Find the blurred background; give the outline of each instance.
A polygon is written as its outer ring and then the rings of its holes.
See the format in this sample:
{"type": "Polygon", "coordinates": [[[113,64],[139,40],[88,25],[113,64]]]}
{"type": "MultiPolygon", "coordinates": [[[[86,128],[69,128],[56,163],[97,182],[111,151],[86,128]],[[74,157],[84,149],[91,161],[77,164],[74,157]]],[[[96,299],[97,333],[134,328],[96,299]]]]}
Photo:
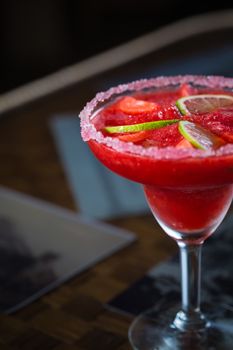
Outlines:
{"type": "MultiPolygon", "coordinates": [[[[150,252],[157,245],[157,257],[166,258],[173,248],[170,238],[163,244],[158,241],[160,236],[154,235],[154,220],[150,215],[140,186],[111,173],[97,161],[81,138],[77,115],[86,103],[96,92],[125,81],[159,75],[186,74],[217,74],[233,76],[233,14],[232,1],[215,1],[153,0],[115,0],[0,0],[0,7],[0,77],[0,185],[46,201],[44,208],[46,212],[48,203],[54,203],[80,213],[87,217],[105,221],[136,233],[141,237],[145,233],[154,237],[141,247],[147,249],[145,270],[156,261],[149,260],[150,252]],[[154,33],[122,48],[90,60],[12,92],[5,93],[27,83],[43,77],[150,32],[154,33]],[[203,14],[201,20],[187,21],[186,26],[177,24],[157,35],[157,30],[180,20],[203,14]],[[224,15],[220,17],[207,14],[224,11],[224,15]]],[[[28,223],[34,220],[25,208],[25,215],[19,215],[29,227],[29,242],[23,235],[17,240],[18,231],[8,224],[9,218],[14,218],[18,211],[11,202],[8,206],[9,215],[4,212],[7,206],[1,200],[1,190],[0,186],[0,254],[3,266],[16,268],[16,273],[3,269],[5,274],[0,275],[0,286],[9,285],[15,295],[25,298],[33,292],[34,284],[29,281],[25,297],[25,282],[22,278],[24,267],[33,266],[25,276],[39,281],[37,273],[49,268],[43,280],[47,285],[48,277],[55,275],[50,271],[57,259],[57,251],[48,250],[48,242],[53,246],[58,229],[52,229],[49,213],[36,232],[28,223]],[[12,284],[8,283],[8,276],[12,277],[12,284]],[[23,293],[19,293],[21,280],[23,293]],[[7,245],[9,252],[5,253],[7,245]],[[37,253],[38,245],[41,250],[37,253]]],[[[69,242],[76,247],[74,238],[67,239],[67,230],[62,228],[64,235],[59,242],[69,242]]],[[[140,271],[137,257],[132,264],[132,271],[140,271]]],[[[88,249],[82,246],[84,240],[80,237],[77,245],[82,252],[88,249]]],[[[88,231],[83,230],[91,247],[97,245],[92,238],[88,240],[88,231]]],[[[11,297],[11,292],[0,289],[0,296],[11,297]]],[[[64,262],[71,261],[68,249],[64,254],[64,262]]],[[[105,235],[102,239],[102,243],[107,242],[105,235]]],[[[101,257],[98,250],[96,254],[101,257]]]]}
{"type": "Polygon", "coordinates": [[[195,1],[189,2],[181,0],[146,0],[142,1],[136,0],[120,0],[116,1],[110,0],[93,1],[89,0],[24,0],[20,1],[14,0],[0,0],[0,29],[1,65],[0,94],[25,83],[46,75],[66,66],[77,62],[143,34],[180,19],[194,15],[228,8],[232,3],[225,1],[212,2],[206,1],[195,1]]]}

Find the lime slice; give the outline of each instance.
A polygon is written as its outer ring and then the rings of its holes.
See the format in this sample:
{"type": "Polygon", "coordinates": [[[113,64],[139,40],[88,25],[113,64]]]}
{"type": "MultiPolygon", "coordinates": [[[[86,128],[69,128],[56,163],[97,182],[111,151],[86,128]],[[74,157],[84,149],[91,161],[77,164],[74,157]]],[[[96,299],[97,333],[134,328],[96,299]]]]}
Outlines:
{"type": "Polygon", "coordinates": [[[179,99],[176,101],[176,105],[182,114],[183,115],[189,115],[199,113],[206,113],[222,107],[226,107],[232,105],[233,105],[233,96],[227,95],[204,94],[202,95],[194,95],[183,97],[179,99]]]}
{"type": "Polygon", "coordinates": [[[169,120],[164,120],[154,121],[136,124],[127,125],[115,126],[108,126],[103,129],[109,133],[122,133],[133,132],[137,132],[145,130],[149,130],[154,129],[161,128],[178,122],[181,119],[173,119],[169,120]]]}
{"type": "Polygon", "coordinates": [[[192,122],[186,121],[180,121],[179,124],[178,128],[180,132],[186,140],[187,140],[195,147],[202,150],[207,150],[212,148],[217,149],[215,148],[219,147],[224,144],[224,141],[220,138],[214,134],[200,126],[192,122]]]}

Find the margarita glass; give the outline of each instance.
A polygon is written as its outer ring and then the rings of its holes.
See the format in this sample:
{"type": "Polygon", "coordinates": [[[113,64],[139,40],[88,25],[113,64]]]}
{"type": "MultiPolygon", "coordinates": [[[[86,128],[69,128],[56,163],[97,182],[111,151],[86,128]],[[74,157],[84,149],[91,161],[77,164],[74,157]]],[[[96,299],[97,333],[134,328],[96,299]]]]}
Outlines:
{"type": "MultiPolygon", "coordinates": [[[[99,93],[92,101],[88,103],[80,115],[81,121],[82,136],[98,159],[110,169],[118,174],[143,185],[145,195],[152,213],[165,232],[176,241],[180,249],[181,265],[181,279],[182,301],[180,305],[159,302],[155,307],[136,318],[130,328],[129,333],[130,342],[134,349],[142,350],[171,349],[219,349],[223,350],[232,349],[233,339],[233,317],[229,310],[211,305],[204,315],[200,308],[200,273],[201,247],[206,238],[214,232],[224,218],[231,203],[233,191],[233,144],[225,142],[217,148],[211,147],[203,150],[195,147],[177,147],[171,145],[160,147],[153,144],[146,145],[120,138],[101,131],[97,121],[104,111],[126,96],[145,100],[150,104],[150,96],[163,99],[165,94],[167,99],[176,97],[185,86],[199,94],[228,94],[233,96],[233,79],[215,76],[175,76],[142,80],[114,87],[103,93],[99,93]]],[[[174,124],[180,117],[175,106],[166,109],[166,116],[157,114],[161,120],[169,118],[174,124]]],[[[135,116],[138,123],[147,120],[144,113],[141,118],[140,113],[135,116]]],[[[211,115],[205,114],[204,123],[210,119],[211,115]]],[[[133,118],[130,114],[128,124],[132,123],[133,118]]],[[[216,131],[220,131],[221,136],[221,128],[216,126],[216,131]]],[[[117,114],[113,114],[113,121],[117,118],[117,114]]],[[[233,118],[233,107],[230,112],[233,118]]]]}

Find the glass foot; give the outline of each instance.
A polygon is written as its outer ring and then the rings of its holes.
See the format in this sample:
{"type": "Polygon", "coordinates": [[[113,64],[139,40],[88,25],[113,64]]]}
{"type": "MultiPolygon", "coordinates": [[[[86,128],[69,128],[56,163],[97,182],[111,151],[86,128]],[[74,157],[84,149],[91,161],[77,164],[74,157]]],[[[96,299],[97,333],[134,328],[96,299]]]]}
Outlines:
{"type": "Polygon", "coordinates": [[[129,330],[129,339],[133,349],[138,350],[211,350],[233,350],[233,308],[226,305],[206,305],[202,309],[206,316],[208,321],[205,328],[198,332],[190,331],[185,332],[178,329],[173,325],[174,318],[179,309],[179,305],[170,305],[166,302],[162,302],[157,307],[146,312],[138,316],[133,322],[129,330]]]}

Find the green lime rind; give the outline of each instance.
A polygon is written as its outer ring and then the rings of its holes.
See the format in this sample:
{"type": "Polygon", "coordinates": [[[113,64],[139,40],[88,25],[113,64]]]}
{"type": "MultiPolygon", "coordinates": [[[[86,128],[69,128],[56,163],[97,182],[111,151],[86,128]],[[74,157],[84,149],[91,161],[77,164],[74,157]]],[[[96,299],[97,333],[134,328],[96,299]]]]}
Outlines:
{"type": "Polygon", "coordinates": [[[182,115],[190,115],[193,113],[210,112],[217,108],[225,107],[230,105],[232,104],[233,106],[233,96],[221,94],[202,94],[200,95],[189,95],[191,96],[182,97],[176,101],[176,105],[182,115]],[[196,109],[192,110],[192,104],[194,105],[195,103],[195,108],[196,109]],[[187,102],[191,107],[187,107],[187,102]],[[199,103],[196,102],[199,100],[199,103]],[[203,111],[203,107],[204,105],[204,109],[203,111]]]}
{"type": "Polygon", "coordinates": [[[179,99],[178,99],[175,104],[176,104],[177,107],[182,115],[188,115],[190,114],[188,110],[185,105],[186,98],[184,97],[179,99]]]}
{"type": "Polygon", "coordinates": [[[155,129],[160,128],[179,122],[180,119],[172,119],[170,120],[164,120],[154,121],[136,124],[127,125],[115,126],[109,126],[104,128],[105,131],[109,133],[120,133],[137,132],[142,131],[155,129]]]}
{"type": "Polygon", "coordinates": [[[203,150],[207,150],[211,148],[215,145],[215,135],[214,135],[200,126],[192,122],[186,121],[180,121],[178,127],[179,131],[185,139],[189,141],[194,147],[203,150]]]}

